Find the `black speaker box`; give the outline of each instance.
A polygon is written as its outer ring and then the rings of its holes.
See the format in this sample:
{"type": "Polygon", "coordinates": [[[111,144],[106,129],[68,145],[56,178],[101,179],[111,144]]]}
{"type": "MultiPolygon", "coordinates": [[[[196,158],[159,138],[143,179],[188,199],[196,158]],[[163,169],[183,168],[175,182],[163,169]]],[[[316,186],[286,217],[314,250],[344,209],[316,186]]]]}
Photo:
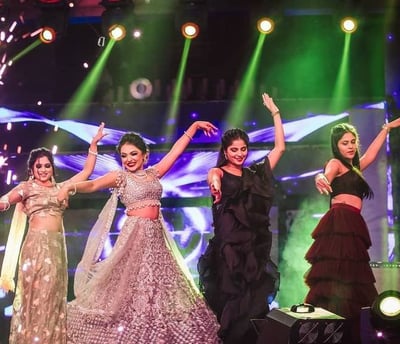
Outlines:
{"type": "Polygon", "coordinates": [[[339,316],[324,309],[316,307],[313,312],[305,313],[292,312],[289,308],[273,309],[267,315],[266,319],[253,319],[252,321],[258,334],[257,344],[344,344],[348,344],[348,329],[344,318],[339,316]]]}

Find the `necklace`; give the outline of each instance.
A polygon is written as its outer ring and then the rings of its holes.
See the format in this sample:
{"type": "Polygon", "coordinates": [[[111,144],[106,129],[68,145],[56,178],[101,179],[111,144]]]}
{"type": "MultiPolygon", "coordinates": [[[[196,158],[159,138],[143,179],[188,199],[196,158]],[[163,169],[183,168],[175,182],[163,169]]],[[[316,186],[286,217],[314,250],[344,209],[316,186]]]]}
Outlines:
{"type": "Polygon", "coordinates": [[[138,170],[134,172],[133,171],[133,175],[137,177],[138,178],[145,178],[147,175],[145,171],[143,170],[138,170]]]}

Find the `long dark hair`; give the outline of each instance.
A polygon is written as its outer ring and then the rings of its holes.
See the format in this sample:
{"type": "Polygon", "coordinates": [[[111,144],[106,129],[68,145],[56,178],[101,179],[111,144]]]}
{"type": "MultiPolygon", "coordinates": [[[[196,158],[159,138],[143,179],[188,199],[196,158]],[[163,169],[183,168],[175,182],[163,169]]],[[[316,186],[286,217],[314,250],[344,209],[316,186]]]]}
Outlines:
{"type": "Polygon", "coordinates": [[[217,161],[216,167],[220,167],[225,165],[227,164],[227,160],[225,156],[225,152],[232,143],[233,141],[238,140],[243,140],[248,148],[249,144],[249,137],[247,133],[241,129],[237,128],[226,130],[221,139],[221,145],[217,161]]]}
{"type": "Polygon", "coordinates": [[[352,170],[360,176],[365,183],[365,188],[364,197],[369,199],[374,197],[373,192],[369,185],[363,176],[360,167],[359,139],[358,132],[354,126],[350,124],[346,123],[340,123],[331,128],[331,148],[333,156],[337,159],[345,166],[352,170]],[[350,163],[343,157],[339,150],[338,145],[339,140],[347,133],[351,133],[356,139],[357,147],[354,157],[350,163]]]}
{"type": "Polygon", "coordinates": [[[54,158],[52,152],[48,149],[44,147],[42,147],[31,150],[27,162],[27,169],[28,177],[33,177],[33,168],[36,160],[42,157],[47,157],[52,167],[53,171],[53,178],[55,175],[55,171],[54,158]]]}

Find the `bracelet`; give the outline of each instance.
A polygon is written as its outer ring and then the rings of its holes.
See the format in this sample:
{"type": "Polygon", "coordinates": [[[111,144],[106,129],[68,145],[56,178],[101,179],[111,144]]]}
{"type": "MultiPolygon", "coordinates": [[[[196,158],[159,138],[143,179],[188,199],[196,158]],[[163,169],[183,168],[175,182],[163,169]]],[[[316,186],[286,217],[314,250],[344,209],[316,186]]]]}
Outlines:
{"type": "Polygon", "coordinates": [[[276,110],[276,111],[271,113],[272,118],[273,117],[279,114],[280,114],[280,110],[276,110]]]}
{"type": "Polygon", "coordinates": [[[73,191],[69,191],[68,194],[71,196],[75,195],[77,191],[77,189],[76,184],[72,184],[74,185],[74,190],[73,191]]]}
{"type": "Polygon", "coordinates": [[[1,211],[6,211],[11,208],[9,207],[11,206],[9,200],[7,199],[0,199],[0,202],[4,203],[5,204],[6,204],[5,208],[1,211]]]}
{"type": "Polygon", "coordinates": [[[324,180],[327,184],[330,184],[325,175],[326,174],[320,173],[318,173],[315,177],[315,181],[319,180],[320,179],[324,180]]]}
{"type": "Polygon", "coordinates": [[[384,123],[381,128],[382,128],[382,129],[387,131],[387,133],[389,133],[391,129],[386,123],[384,123]]]}
{"type": "Polygon", "coordinates": [[[98,155],[98,153],[94,151],[92,151],[89,147],[88,153],[93,155],[96,156],[98,155]]]}
{"type": "Polygon", "coordinates": [[[188,138],[190,139],[188,140],[192,140],[193,138],[193,137],[189,135],[186,131],[184,131],[184,135],[188,138]]]}

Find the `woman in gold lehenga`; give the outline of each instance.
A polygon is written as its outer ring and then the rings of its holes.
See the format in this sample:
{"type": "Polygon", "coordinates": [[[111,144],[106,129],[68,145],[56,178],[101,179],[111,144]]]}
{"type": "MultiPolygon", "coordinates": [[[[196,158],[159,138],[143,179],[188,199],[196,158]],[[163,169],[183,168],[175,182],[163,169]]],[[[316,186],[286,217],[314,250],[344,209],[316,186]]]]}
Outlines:
{"type": "Polygon", "coordinates": [[[74,285],[76,299],[68,304],[67,342],[78,344],[202,344],[212,344],[220,342],[217,335],[219,325],[215,316],[208,307],[185,266],[183,259],[165,227],[160,211],[162,188],[159,179],[166,174],[186,147],[197,130],[203,130],[206,135],[212,135],[216,129],[210,122],[197,121],[193,123],[165,156],[156,164],[145,169],[143,167],[148,157],[147,146],[141,137],[134,133],[127,133],[121,139],[117,148],[124,170],[112,171],[94,180],[64,186],[60,191],[59,201],[67,200],[69,192],[89,193],[100,189],[113,188],[114,192],[101,213],[89,236],[83,257],[77,268],[74,285]],[[125,206],[127,217],[110,255],[101,261],[99,259],[114,216],[118,197],[125,206]]]}
{"type": "Polygon", "coordinates": [[[19,258],[17,286],[13,306],[9,343],[14,344],[38,343],[45,344],[61,344],[66,343],[66,306],[68,277],[67,272],[67,262],[63,222],[63,214],[66,207],[57,200],[58,191],[63,184],[74,183],[86,180],[94,170],[97,153],[97,143],[104,136],[103,132],[104,124],[101,124],[91,143],[88,156],[82,171],[78,173],[63,183],[56,183],[54,179],[54,162],[52,153],[46,148],[38,148],[31,151],[27,162],[29,179],[22,182],[0,198],[0,211],[7,211],[12,204],[16,205],[2,267],[0,281],[0,288],[6,291],[14,291],[14,275],[17,263],[19,258]],[[27,232],[23,241],[27,216],[29,223],[27,232]]]}

